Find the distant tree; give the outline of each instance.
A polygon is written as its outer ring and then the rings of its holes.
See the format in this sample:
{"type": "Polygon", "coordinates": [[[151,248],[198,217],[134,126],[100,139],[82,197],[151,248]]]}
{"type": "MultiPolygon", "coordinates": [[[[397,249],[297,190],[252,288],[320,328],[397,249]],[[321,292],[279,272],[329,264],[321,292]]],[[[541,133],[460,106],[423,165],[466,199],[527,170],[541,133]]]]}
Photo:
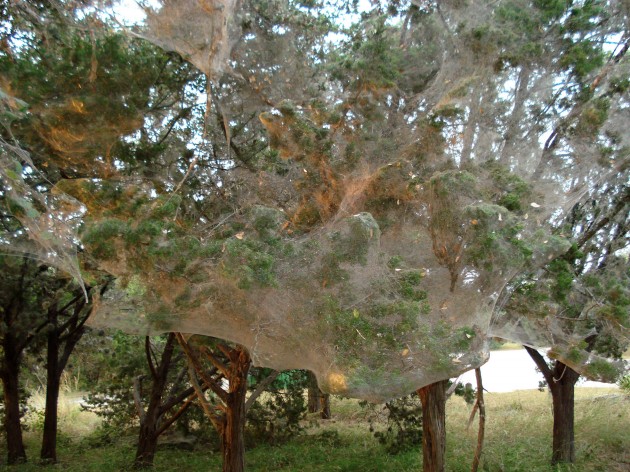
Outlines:
{"type": "Polygon", "coordinates": [[[251,447],[261,442],[267,444],[278,445],[292,438],[303,430],[302,422],[307,411],[307,404],[304,397],[304,390],[308,383],[308,375],[306,371],[300,370],[293,370],[281,372],[270,384],[266,379],[273,373],[270,369],[253,367],[250,371],[249,388],[250,392],[255,391],[263,381],[266,385],[264,395],[259,396],[247,412],[246,423],[246,446],[251,447]]]}

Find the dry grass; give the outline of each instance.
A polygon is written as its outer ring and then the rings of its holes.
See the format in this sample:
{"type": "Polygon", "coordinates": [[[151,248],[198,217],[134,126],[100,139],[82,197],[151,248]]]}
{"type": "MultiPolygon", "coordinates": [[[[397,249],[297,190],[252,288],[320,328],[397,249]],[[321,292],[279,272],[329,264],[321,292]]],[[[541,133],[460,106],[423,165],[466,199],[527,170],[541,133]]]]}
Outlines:
{"type": "MultiPolygon", "coordinates": [[[[85,437],[94,431],[101,422],[100,418],[94,413],[81,410],[81,404],[84,394],[83,392],[71,392],[61,389],[58,404],[58,416],[60,436],[67,440],[77,441],[85,437]]],[[[43,391],[39,390],[29,397],[30,408],[26,418],[26,422],[29,426],[30,434],[35,434],[40,435],[43,427],[43,417],[45,406],[45,395],[43,391]]]]}
{"type": "MultiPolygon", "coordinates": [[[[247,452],[246,461],[249,472],[306,472],[310,471],[381,472],[393,471],[400,472],[421,470],[421,457],[419,449],[393,456],[388,455],[368,431],[367,412],[354,400],[334,397],[332,402],[333,420],[324,421],[312,416],[306,421],[311,425],[307,433],[280,447],[261,446],[247,452]]],[[[480,470],[488,472],[550,472],[552,414],[550,394],[533,390],[486,394],[487,416],[486,440],[480,470]]],[[[576,465],[557,470],[577,472],[627,472],[630,468],[630,397],[621,395],[619,389],[576,388],[576,465]]],[[[93,449],[80,439],[96,428],[98,417],[80,410],[77,400],[81,394],[70,395],[65,393],[60,402],[60,428],[65,439],[60,445],[61,469],[71,471],[118,471],[129,465],[133,457],[133,438],[123,438],[117,443],[93,449]]],[[[447,403],[447,472],[469,471],[476,440],[476,421],[469,431],[466,427],[471,409],[460,397],[454,397],[447,403]]],[[[195,451],[159,450],[154,471],[191,470],[220,470],[220,455],[199,444],[195,451]]],[[[40,434],[35,427],[27,434],[30,458],[36,457],[40,434]]],[[[30,464],[9,469],[21,472],[40,470],[38,465],[30,464]]],[[[34,396],[33,404],[43,408],[43,397],[34,396]]]]}

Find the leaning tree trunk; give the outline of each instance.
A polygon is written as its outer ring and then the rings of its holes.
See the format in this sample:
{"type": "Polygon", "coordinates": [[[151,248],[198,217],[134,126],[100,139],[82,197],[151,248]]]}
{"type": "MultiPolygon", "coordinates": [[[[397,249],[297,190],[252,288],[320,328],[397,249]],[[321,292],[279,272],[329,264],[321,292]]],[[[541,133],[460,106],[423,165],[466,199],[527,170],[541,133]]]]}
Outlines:
{"type": "Polygon", "coordinates": [[[443,380],[426,386],[418,390],[418,394],[421,400],[422,406],[423,435],[422,439],[423,443],[423,472],[444,472],[445,468],[445,453],[446,437],[445,412],[447,380],[443,380]]]}
{"type": "Polygon", "coordinates": [[[230,366],[229,389],[227,398],[224,425],[221,432],[221,448],[223,459],[223,472],[244,472],[244,431],[246,415],[245,403],[247,390],[247,378],[251,363],[248,353],[243,349],[239,349],[238,359],[234,359],[230,366]]]}
{"type": "Polygon", "coordinates": [[[572,463],[575,459],[574,430],[574,387],[580,375],[572,369],[561,362],[557,361],[554,370],[557,374],[549,385],[552,397],[553,407],[553,431],[552,464],[565,463],[572,463]]]}
{"type": "Polygon", "coordinates": [[[20,419],[19,390],[19,376],[20,356],[16,353],[15,344],[15,340],[11,334],[6,333],[3,347],[4,355],[1,378],[3,383],[4,401],[4,423],[7,445],[7,460],[9,464],[13,464],[26,461],[26,454],[24,446],[20,419]]]}

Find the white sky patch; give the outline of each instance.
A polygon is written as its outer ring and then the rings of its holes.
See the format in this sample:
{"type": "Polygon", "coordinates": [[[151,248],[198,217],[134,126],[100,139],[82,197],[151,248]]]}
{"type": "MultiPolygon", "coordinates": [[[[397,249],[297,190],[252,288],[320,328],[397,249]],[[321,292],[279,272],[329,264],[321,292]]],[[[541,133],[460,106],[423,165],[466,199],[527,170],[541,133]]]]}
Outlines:
{"type": "Polygon", "coordinates": [[[146,18],[146,15],[141,5],[145,5],[158,10],[161,6],[160,2],[155,0],[146,1],[141,4],[135,0],[120,0],[119,2],[115,3],[111,10],[112,15],[121,23],[126,26],[131,26],[143,23],[146,18]]]}

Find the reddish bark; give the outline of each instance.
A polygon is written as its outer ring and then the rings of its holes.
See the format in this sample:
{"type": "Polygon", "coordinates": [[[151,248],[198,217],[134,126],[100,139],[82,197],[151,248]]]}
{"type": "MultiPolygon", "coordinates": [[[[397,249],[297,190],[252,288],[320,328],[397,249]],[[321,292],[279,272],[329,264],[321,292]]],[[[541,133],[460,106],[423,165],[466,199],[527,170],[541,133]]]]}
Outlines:
{"type": "Polygon", "coordinates": [[[443,380],[426,386],[418,390],[418,394],[421,400],[422,405],[423,425],[423,472],[444,472],[445,468],[445,455],[446,437],[445,412],[447,380],[443,380]]]}

